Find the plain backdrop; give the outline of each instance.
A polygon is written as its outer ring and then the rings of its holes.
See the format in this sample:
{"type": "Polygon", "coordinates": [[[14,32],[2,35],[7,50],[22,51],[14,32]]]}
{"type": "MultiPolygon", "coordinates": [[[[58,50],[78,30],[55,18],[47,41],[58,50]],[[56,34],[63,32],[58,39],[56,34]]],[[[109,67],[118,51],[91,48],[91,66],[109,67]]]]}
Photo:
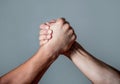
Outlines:
{"type": "MultiPolygon", "coordinates": [[[[47,21],[61,17],[63,17],[70,22],[75,31],[77,35],[77,41],[87,50],[96,57],[103,61],[120,70],[120,0],[0,0],[0,76],[1,76],[19,65],[24,62],[29,58],[36,52],[39,47],[39,42],[38,38],[39,34],[39,25],[47,21]]],[[[52,65],[41,80],[39,84],[91,84],[91,83],[74,65],[70,60],[62,55],[52,64],[52,65]]]]}

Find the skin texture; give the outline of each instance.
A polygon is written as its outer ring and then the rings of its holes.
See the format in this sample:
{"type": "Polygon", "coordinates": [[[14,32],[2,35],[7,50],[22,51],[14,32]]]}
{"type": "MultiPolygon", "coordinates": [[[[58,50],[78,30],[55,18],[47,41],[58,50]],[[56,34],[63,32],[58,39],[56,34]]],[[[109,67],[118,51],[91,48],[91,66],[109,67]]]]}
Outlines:
{"type": "MultiPolygon", "coordinates": [[[[71,45],[72,45],[75,40],[75,35],[72,31],[72,29],[69,24],[64,20],[66,19],[60,18],[58,19],[57,19],[55,23],[52,26],[51,24],[50,29],[55,33],[51,35],[53,36],[51,40],[48,41],[46,45],[42,45],[38,50],[32,57],[22,64],[16,68],[6,74],[1,77],[0,78],[0,84],[37,84],[38,82],[41,78],[45,72],[54,61],[58,58],[59,54],[60,54],[69,50],[71,45]]],[[[43,26],[45,25],[42,25],[39,27],[43,26]]],[[[50,39],[51,37],[47,37],[50,39]]],[[[41,40],[40,37],[39,39],[41,40]]]]}
{"type": "MultiPolygon", "coordinates": [[[[120,71],[119,71],[107,64],[103,62],[96,58],[85,50],[79,43],[75,42],[74,43],[70,49],[69,50],[69,51],[63,53],[78,67],[78,69],[82,72],[83,72],[86,77],[94,84],[120,84],[120,71]]],[[[49,30],[50,29],[46,30],[46,32],[43,33],[43,32],[45,28],[42,28],[42,31],[39,32],[43,34],[40,35],[40,38],[42,38],[48,35],[47,31],[49,31],[49,30]]],[[[40,41],[42,45],[46,45],[48,43],[43,41],[48,40],[50,39],[45,38],[43,38],[46,40],[42,40],[40,41]]],[[[43,24],[45,25],[49,27],[50,27],[51,23],[47,24],[43,24]]],[[[52,36],[52,34],[50,34],[52,38],[51,39],[55,36],[52,36]]],[[[54,32],[52,32],[53,33],[54,35],[54,32]]]]}

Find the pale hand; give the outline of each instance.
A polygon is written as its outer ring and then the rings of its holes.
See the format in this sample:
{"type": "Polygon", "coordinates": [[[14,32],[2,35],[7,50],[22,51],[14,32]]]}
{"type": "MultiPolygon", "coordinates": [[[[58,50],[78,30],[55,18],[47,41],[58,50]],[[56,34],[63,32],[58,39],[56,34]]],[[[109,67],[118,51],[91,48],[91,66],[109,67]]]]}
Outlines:
{"type": "Polygon", "coordinates": [[[45,25],[44,23],[45,26],[43,27],[47,27],[47,29],[45,28],[41,28],[42,30],[40,32],[40,39],[43,39],[41,40],[40,41],[41,44],[39,45],[43,45],[47,43],[48,44],[54,48],[56,49],[56,52],[57,50],[60,54],[65,52],[68,51],[71,46],[74,42],[76,38],[76,37],[72,28],[71,27],[64,19],[60,18],[61,19],[57,19],[55,23],[54,21],[54,25],[52,22],[52,25],[48,24],[45,25]],[[51,34],[50,32],[51,30],[51,34]],[[52,32],[53,30],[53,34],[52,32]],[[51,38],[52,36],[52,40],[51,38]]]}

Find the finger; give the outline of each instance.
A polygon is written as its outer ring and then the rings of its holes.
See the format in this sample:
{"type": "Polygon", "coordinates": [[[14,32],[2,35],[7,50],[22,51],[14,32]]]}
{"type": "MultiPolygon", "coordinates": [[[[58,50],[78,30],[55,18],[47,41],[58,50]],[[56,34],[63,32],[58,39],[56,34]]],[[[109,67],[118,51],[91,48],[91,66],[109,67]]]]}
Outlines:
{"type": "Polygon", "coordinates": [[[41,24],[40,26],[40,29],[49,29],[49,26],[44,23],[45,24],[41,24]]]}
{"type": "Polygon", "coordinates": [[[52,34],[53,32],[53,30],[48,30],[48,34],[52,34]]]}
{"type": "Polygon", "coordinates": [[[53,19],[49,22],[52,23],[57,22],[55,21],[57,20],[53,19]]]}
{"type": "Polygon", "coordinates": [[[47,24],[49,27],[50,23],[51,22],[46,22],[46,26],[47,24]]]}
{"type": "Polygon", "coordinates": [[[49,27],[55,23],[56,22],[46,22],[46,23],[49,27]]]}
{"type": "Polygon", "coordinates": [[[40,42],[42,40],[48,40],[52,38],[52,35],[41,35],[39,38],[40,42]]]}
{"type": "Polygon", "coordinates": [[[41,46],[47,43],[49,41],[47,40],[43,40],[41,41],[40,42],[40,46],[41,46]]]}
{"type": "Polygon", "coordinates": [[[58,18],[56,21],[56,23],[60,24],[64,24],[65,22],[65,18],[58,18]]]}
{"type": "Polygon", "coordinates": [[[76,35],[73,35],[71,39],[72,40],[76,40],[76,35]]]}
{"type": "Polygon", "coordinates": [[[52,34],[53,31],[49,29],[50,30],[40,30],[40,35],[44,35],[43,34],[45,35],[52,34]]]}
{"type": "Polygon", "coordinates": [[[65,21],[64,24],[69,24],[69,25],[71,24],[67,21],[65,21]]]}
{"type": "Polygon", "coordinates": [[[73,35],[74,34],[74,30],[73,29],[69,29],[68,33],[69,35],[73,35]]]}
{"type": "Polygon", "coordinates": [[[47,30],[43,29],[45,30],[40,30],[40,33],[38,34],[42,35],[44,34],[47,35],[48,34],[48,30],[47,30]]]}
{"type": "Polygon", "coordinates": [[[48,22],[45,22],[47,23],[45,24],[50,26],[56,22],[56,20],[52,19],[54,20],[52,20],[48,22]]]}
{"type": "Polygon", "coordinates": [[[70,29],[70,25],[66,23],[66,24],[63,25],[63,27],[65,30],[69,30],[70,29]]]}

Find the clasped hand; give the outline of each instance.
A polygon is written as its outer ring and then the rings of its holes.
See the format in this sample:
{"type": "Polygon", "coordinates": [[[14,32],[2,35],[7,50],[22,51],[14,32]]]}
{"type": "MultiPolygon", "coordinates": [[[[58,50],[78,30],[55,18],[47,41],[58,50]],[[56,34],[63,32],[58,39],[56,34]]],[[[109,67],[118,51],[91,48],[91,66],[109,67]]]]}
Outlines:
{"type": "Polygon", "coordinates": [[[74,32],[74,31],[70,25],[67,21],[64,20],[66,19],[60,18],[56,20],[51,20],[50,22],[46,22],[46,23],[40,25],[40,30],[41,28],[40,32],[39,41],[40,39],[40,44],[41,48],[43,46],[48,46],[48,48],[52,48],[50,49],[54,48],[55,52],[58,52],[58,54],[64,54],[70,49],[76,38],[76,36],[74,32]]]}

